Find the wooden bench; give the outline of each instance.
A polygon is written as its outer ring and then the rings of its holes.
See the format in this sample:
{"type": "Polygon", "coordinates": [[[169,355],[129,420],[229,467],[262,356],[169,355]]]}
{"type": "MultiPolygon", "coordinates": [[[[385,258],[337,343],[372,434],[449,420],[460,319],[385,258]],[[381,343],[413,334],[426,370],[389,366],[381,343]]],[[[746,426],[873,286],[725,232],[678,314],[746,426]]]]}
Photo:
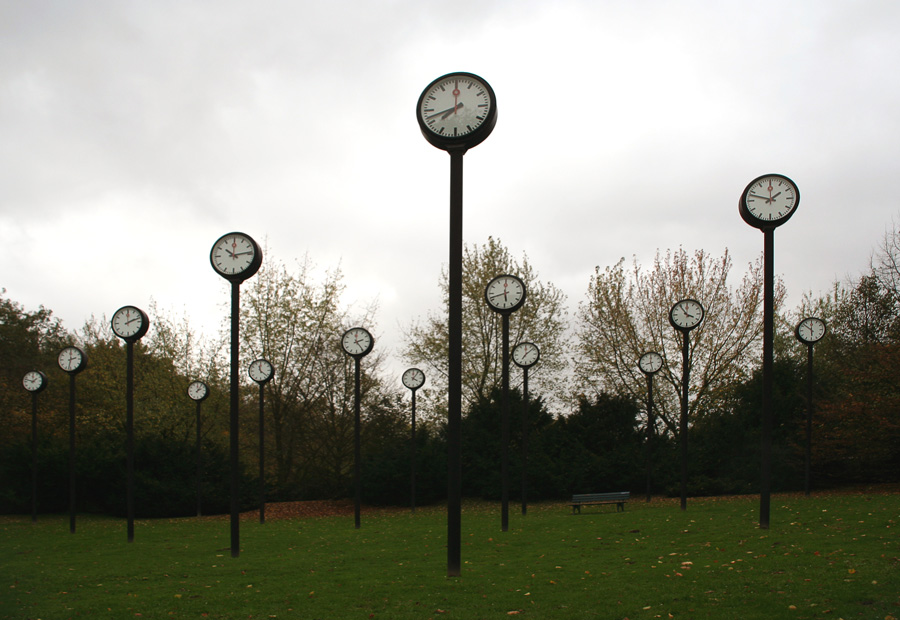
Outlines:
{"type": "Polygon", "coordinates": [[[608,493],[574,494],[570,503],[574,515],[577,511],[580,515],[581,507],[585,505],[593,505],[616,504],[616,512],[620,511],[624,511],[624,504],[630,497],[630,492],[612,492],[608,493]]]}

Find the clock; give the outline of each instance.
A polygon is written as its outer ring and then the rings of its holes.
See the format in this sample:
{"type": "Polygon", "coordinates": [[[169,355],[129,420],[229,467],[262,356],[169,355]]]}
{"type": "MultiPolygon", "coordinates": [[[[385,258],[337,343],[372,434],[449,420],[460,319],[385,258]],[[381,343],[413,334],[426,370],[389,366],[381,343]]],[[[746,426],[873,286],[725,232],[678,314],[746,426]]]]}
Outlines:
{"type": "Polygon", "coordinates": [[[515,276],[509,275],[500,275],[491,280],[488,284],[485,290],[485,298],[490,307],[494,310],[503,314],[509,314],[519,309],[524,302],[526,297],[526,291],[525,286],[522,280],[515,276]]]}
{"type": "Polygon", "coordinates": [[[58,356],[58,364],[62,370],[70,374],[75,374],[81,371],[85,368],[87,361],[86,357],[83,351],[77,347],[70,346],[63,349],[58,356]]]}
{"type": "Polygon", "coordinates": [[[210,261],[215,271],[225,278],[233,282],[241,282],[254,275],[261,266],[262,258],[262,252],[257,243],[246,234],[235,232],[220,237],[214,244],[210,253],[210,261]]]}
{"type": "Polygon", "coordinates": [[[802,320],[795,329],[795,335],[798,340],[807,345],[811,345],[819,341],[826,334],[826,325],[824,321],[815,317],[809,317],[802,320]]]}
{"type": "Polygon", "coordinates": [[[250,363],[249,370],[249,375],[253,381],[262,384],[267,382],[273,378],[273,368],[270,362],[265,359],[258,359],[250,363]]]}
{"type": "Polygon", "coordinates": [[[786,222],[795,212],[800,200],[799,191],[792,180],[780,174],[766,174],[755,179],[744,189],[739,202],[739,212],[746,223],[757,228],[774,228],[786,222]]]}
{"type": "Polygon", "coordinates": [[[209,395],[209,390],[207,384],[199,380],[195,380],[188,385],[187,392],[188,396],[193,400],[199,402],[205,400],[209,395]]]}
{"type": "Polygon", "coordinates": [[[423,135],[433,146],[447,151],[468,149],[479,144],[490,135],[496,123],[497,108],[494,92],[482,78],[470,73],[457,72],[445,75],[436,79],[427,86],[420,96],[417,105],[417,119],[423,135]]]}
{"type": "Polygon", "coordinates": [[[663,362],[662,356],[656,352],[647,352],[640,357],[639,362],[639,367],[642,372],[649,375],[654,374],[662,368],[663,362]]]}
{"type": "Polygon", "coordinates": [[[669,321],[675,329],[682,331],[688,331],[696,327],[702,320],[704,316],[704,308],[698,301],[691,299],[686,299],[678,302],[671,308],[669,315],[669,321]]]}
{"type": "Polygon", "coordinates": [[[368,354],[372,350],[374,343],[372,336],[366,329],[359,327],[348,329],[342,336],[341,343],[343,350],[349,355],[356,357],[362,357],[368,354]]]}
{"type": "Polygon", "coordinates": [[[45,389],[47,382],[47,378],[42,371],[29,371],[24,376],[23,381],[23,385],[26,390],[32,393],[37,393],[45,389]]]}
{"type": "Polygon", "coordinates": [[[134,306],[124,306],[114,313],[111,323],[113,332],[120,338],[128,342],[133,342],[138,340],[144,336],[147,332],[149,327],[149,321],[146,313],[134,306]]]}
{"type": "Polygon", "coordinates": [[[538,360],[540,356],[540,350],[535,344],[528,342],[523,342],[515,346],[512,352],[512,358],[515,364],[523,368],[528,368],[534,365],[538,360]]]}
{"type": "Polygon", "coordinates": [[[425,375],[419,368],[410,368],[403,373],[402,378],[402,382],[404,386],[411,390],[415,390],[421,387],[425,381],[425,375]]]}

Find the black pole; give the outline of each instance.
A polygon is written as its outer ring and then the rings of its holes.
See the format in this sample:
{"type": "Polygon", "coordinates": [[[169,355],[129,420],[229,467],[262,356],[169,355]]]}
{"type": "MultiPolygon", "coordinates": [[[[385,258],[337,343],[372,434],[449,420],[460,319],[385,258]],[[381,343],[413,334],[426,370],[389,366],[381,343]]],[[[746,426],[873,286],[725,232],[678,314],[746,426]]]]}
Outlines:
{"type": "Polygon", "coordinates": [[[411,512],[415,514],[416,506],[415,498],[416,494],[416,390],[412,390],[412,412],[411,435],[411,450],[410,454],[411,468],[411,512]]]}
{"type": "Polygon", "coordinates": [[[37,401],[38,396],[37,392],[32,392],[32,443],[31,447],[32,457],[32,522],[37,522],[37,482],[38,478],[37,473],[37,401]]]}
{"type": "Polygon", "coordinates": [[[196,406],[196,446],[195,450],[196,454],[196,489],[197,511],[197,515],[199,518],[202,514],[201,510],[202,484],[201,436],[201,401],[197,401],[196,406]]]}
{"type": "Polygon", "coordinates": [[[259,387],[259,523],[265,524],[265,452],[264,427],[264,392],[265,384],[260,382],[259,387]]]}
{"type": "Polygon", "coordinates": [[[239,357],[239,298],[240,284],[232,281],[231,350],[230,403],[230,465],[231,469],[230,490],[230,516],[231,556],[235,558],[240,555],[239,511],[240,507],[239,490],[239,357]]]}
{"type": "Polygon", "coordinates": [[[764,237],[764,307],[763,346],[763,387],[762,410],[762,446],[760,514],[760,529],[769,529],[770,521],[770,501],[772,466],[772,376],[774,329],[774,268],[773,263],[774,239],[774,228],[763,229],[764,237]]]}
{"type": "Polygon", "coordinates": [[[688,407],[689,385],[689,331],[683,331],[683,338],[682,355],[683,369],[681,403],[680,430],[679,434],[681,458],[680,468],[681,470],[681,493],[680,504],[681,510],[686,510],[687,504],[688,453],[688,407]]]}
{"type": "Polygon", "coordinates": [[[133,409],[134,403],[133,342],[128,341],[126,345],[126,398],[127,470],[127,542],[133,542],[134,538],[134,413],[133,409]]]}
{"type": "Polygon", "coordinates": [[[504,532],[508,531],[509,523],[509,450],[510,432],[509,409],[509,325],[510,317],[505,312],[502,316],[502,326],[501,393],[502,397],[501,410],[501,477],[502,481],[501,500],[501,530],[504,532]]]}
{"type": "Polygon", "coordinates": [[[360,528],[361,496],[360,463],[361,459],[360,440],[361,412],[360,399],[361,357],[354,357],[355,363],[354,413],[354,503],[355,525],[356,530],[360,528]]]}
{"type": "Polygon", "coordinates": [[[448,278],[448,431],[448,577],[460,576],[461,572],[461,388],[462,340],[462,265],[463,243],[463,158],[465,151],[451,151],[450,156],[451,160],[450,183],[450,232],[448,278]]]}
{"type": "Polygon", "coordinates": [[[805,477],[805,495],[810,496],[811,449],[812,431],[813,401],[813,344],[808,344],[807,369],[807,408],[806,431],[805,477]]]}
{"type": "Polygon", "coordinates": [[[527,474],[528,452],[528,433],[529,429],[528,420],[528,406],[529,402],[528,391],[528,367],[523,367],[523,399],[522,422],[522,452],[521,493],[522,497],[521,514],[527,516],[527,474]]]}
{"type": "Polygon", "coordinates": [[[653,374],[646,374],[648,387],[647,416],[647,442],[646,457],[647,461],[646,480],[646,501],[651,502],[651,486],[652,454],[652,444],[654,437],[653,397],[653,374]]]}
{"type": "Polygon", "coordinates": [[[75,397],[76,393],[75,386],[75,374],[70,372],[69,425],[69,472],[70,476],[69,485],[70,530],[71,534],[76,532],[76,475],[75,468],[76,464],[75,449],[75,397]]]}

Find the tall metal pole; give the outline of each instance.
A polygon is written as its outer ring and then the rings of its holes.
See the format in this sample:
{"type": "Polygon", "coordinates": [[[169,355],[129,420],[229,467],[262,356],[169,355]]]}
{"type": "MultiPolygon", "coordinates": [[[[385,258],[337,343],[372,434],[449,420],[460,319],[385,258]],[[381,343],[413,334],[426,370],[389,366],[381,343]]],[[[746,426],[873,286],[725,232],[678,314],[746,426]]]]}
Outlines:
{"type": "Polygon", "coordinates": [[[680,428],[679,432],[681,464],[680,462],[681,478],[681,490],[680,506],[681,510],[686,510],[687,504],[688,453],[688,407],[689,385],[689,331],[683,331],[682,362],[683,373],[682,382],[680,428]]]}
{"type": "Polygon", "coordinates": [[[448,278],[448,428],[448,533],[447,537],[448,577],[460,576],[461,572],[461,429],[462,291],[463,219],[463,162],[464,150],[450,151],[450,232],[448,278]]]}
{"type": "Polygon", "coordinates": [[[265,524],[265,450],[264,417],[264,395],[265,383],[260,383],[259,386],[259,523],[265,524]]]}
{"type": "Polygon", "coordinates": [[[648,392],[647,411],[647,445],[646,456],[647,460],[646,471],[646,501],[650,503],[651,499],[652,444],[654,437],[653,397],[653,374],[648,372],[646,376],[648,385],[647,394],[648,392]]]}
{"type": "Polygon", "coordinates": [[[761,529],[769,529],[770,521],[770,501],[772,466],[772,376],[774,329],[774,262],[773,258],[774,248],[774,228],[764,228],[764,314],[763,337],[763,387],[762,410],[762,447],[760,513],[759,525],[761,529]]]}
{"type": "Polygon", "coordinates": [[[201,401],[197,401],[196,406],[196,446],[195,450],[196,454],[196,489],[197,517],[201,516],[202,465],[201,442],[201,401]]]}
{"type": "Polygon", "coordinates": [[[37,522],[37,483],[38,479],[37,472],[38,465],[37,458],[37,392],[32,392],[32,443],[31,447],[32,457],[32,522],[37,522]]]}
{"type": "Polygon", "coordinates": [[[239,350],[239,299],[240,283],[232,281],[231,336],[230,408],[230,518],[231,556],[237,558],[240,553],[239,512],[240,507],[239,484],[239,350]]]}
{"type": "Polygon", "coordinates": [[[412,410],[411,433],[411,448],[410,452],[411,470],[411,512],[415,514],[416,506],[416,422],[416,390],[412,390],[412,410]]]}
{"type": "Polygon", "coordinates": [[[807,408],[806,431],[805,472],[805,495],[810,496],[811,449],[812,429],[813,403],[813,343],[807,345],[808,350],[807,363],[807,408]]]}
{"type": "Polygon", "coordinates": [[[361,407],[360,402],[361,394],[360,390],[361,368],[361,358],[357,356],[354,357],[355,365],[354,411],[354,502],[355,528],[359,530],[361,523],[360,515],[361,511],[361,485],[360,470],[361,452],[360,445],[361,407]]]}
{"type": "Polygon", "coordinates": [[[129,543],[134,541],[134,413],[133,409],[134,403],[133,342],[126,340],[126,435],[127,453],[126,457],[127,463],[127,539],[129,543]]]}
{"type": "Polygon", "coordinates": [[[75,397],[76,393],[75,384],[75,374],[70,373],[69,378],[70,382],[69,415],[69,471],[70,475],[69,486],[70,533],[75,533],[76,529],[76,474],[75,469],[76,465],[75,450],[75,397]]]}
{"type": "Polygon", "coordinates": [[[509,408],[509,326],[510,318],[508,313],[503,313],[502,318],[502,350],[501,389],[502,393],[501,412],[501,477],[502,481],[501,500],[501,531],[506,532],[509,528],[509,451],[510,431],[509,408]]]}
{"type": "Polygon", "coordinates": [[[528,433],[529,429],[528,420],[529,405],[528,386],[528,366],[523,367],[523,399],[522,422],[522,460],[521,483],[521,515],[527,516],[527,475],[528,453],[528,433]]]}

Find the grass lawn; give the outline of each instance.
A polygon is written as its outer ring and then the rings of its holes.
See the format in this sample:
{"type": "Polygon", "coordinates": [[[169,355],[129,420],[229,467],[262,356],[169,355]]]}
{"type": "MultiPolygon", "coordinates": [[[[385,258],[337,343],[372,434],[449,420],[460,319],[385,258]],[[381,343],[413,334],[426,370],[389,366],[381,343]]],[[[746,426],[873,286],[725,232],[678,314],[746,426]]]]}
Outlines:
{"type": "Polygon", "coordinates": [[[446,514],[443,507],[420,508],[415,515],[400,510],[363,512],[361,529],[354,529],[353,516],[241,522],[241,557],[231,558],[229,518],[136,521],[135,542],[127,544],[125,520],[79,515],[76,534],[69,534],[67,515],[43,516],[33,525],[29,516],[0,517],[0,618],[57,620],[69,618],[294,618],[475,619],[508,617],[547,618],[683,618],[770,619],[842,618],[891,619],[900,617],[900,494],[897,489],[873,488],[854,492],[772,496],[771,529],[758,529],[759,496],[691,499],[683,512],[676,500],[635,498],[618,514],[611,506],[589,507],[574,517],[563,503],[532,505],[524,518],[511,503],[509,532],[501,532],[499,504],[469,503],[463,509],[462,577],[446,577],[446,514]]]}

